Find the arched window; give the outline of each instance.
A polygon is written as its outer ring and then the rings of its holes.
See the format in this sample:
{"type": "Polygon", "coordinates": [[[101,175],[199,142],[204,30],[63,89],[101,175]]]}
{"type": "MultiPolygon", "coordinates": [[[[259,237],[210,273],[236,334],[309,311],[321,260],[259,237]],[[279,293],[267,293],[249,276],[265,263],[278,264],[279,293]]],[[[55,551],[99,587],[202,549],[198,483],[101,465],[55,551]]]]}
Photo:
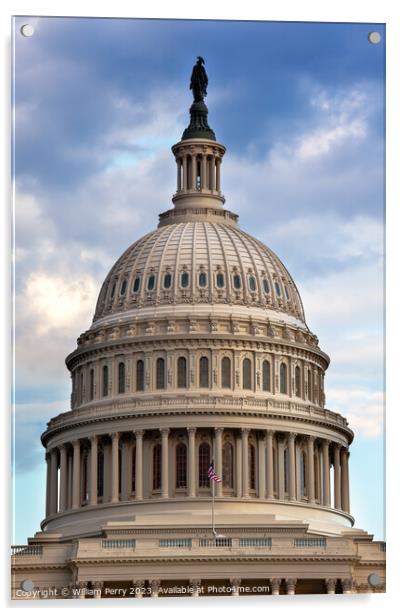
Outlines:
{"type": "Polygon", "coordinates": [[[93,400],[94,398],[94,369],[91,369],[90,372],[90,400],[93,400]]]}
{"type": "Polygon", "coordinates": [[[158,358],[156,364],[156,389],[164,389],[165,387],[165,362],[163,358],[158,358]]]}
{"type": "Polygon", "coordinates": [[[280,368],[280,393],[285,394],[287,393],[287,367],[285,363],[281,363],[280,368]]]}
{"type": "Polygon", "coordinates": [[[270,362],[266,360],[264,360],[262,366],[262,387],[263,391],[270,391],[271,389],[271,385],[270,380],[271,382],[270,374],[271,370],[270,369],[270,362]]]}
{"type": "Polygon", "coordinates": [[[102,371],[102,394],[105,398],[108,394],[108,366],[104,365],[102,371]]]}
{"type": "Polygon", "coordinates": [[[172,283],[172,277],[171,273],[166,273],[165,272],[163,285],[164,289],[168,289],[171,287],[172,283]]]}
{"type": "Polygon", "coordinates": [[[256,469],[255,448],[253,444],[249,443],[248,453],[249,461],[248,459],[249,465],[249,487],[252,491],[256,489],[256,469]]]}
{"type": "Polygon", "coordinates": [[[187,386],[187,362],[185,357],[180,357],[178,358],[177,367],[177,387],[180,388],[186,388],[187,386]]]}
{"type": "Polygon", "coordinates": [[[137,293],[139,291],[140,285],[140,277],[138,276],[136,276],[134,280],[133,287],[133,293],[137,293]]]}
{"type": "Polygon", "coordinates": [[[125,392],[125,364],[124,362],[120,362],[118,366],[118,393],[120,394],[124,394],[125,392]]]}
{"type": "Polygon", "coordinates": [[[208,388],[209,386],[209,362],[208,358],[204,356],[200,358],[199,367],[199,387],[202,388],[208,388]]]}
{"type": "Polygon", "coordinates": [[[251,367],[251,360],[247,358],[246,357],[243,361],[243,389],[252,389],[251,367]]]}
{"type": "Polygon", "coordinates": [[[207,276],[205,272],[200,272],[199,275],[198,281],[199,287],[204,288],[207,286],[207,276]]]}
{"type": "Polygon", "coordinates": [[[210,446],[207,442],[202,442],[199,447],[199,487],[209,487],[210,483],[210,480],[208,476],[208,470],[211,462],[210,455],[210,446]]]}
{"type": "Polygon", "coordinates": [[[307,376],[307,396],[310,401],[312,401],[312,374],[310,369],[308,369],[307,376]]]}
{"type": "Polygon", "coordinates": [[[277,296],[280,296],[281,294],[281,290],[278,282],[275,282],[275,289],[277,296]]]}
{"type": "Polygon", "coordinates": [[[161,490],[161,446],[159,443],[154,446],[153,453],[153,490],[161,490]]]}
{"type": "Polygon", "coordinates": [[[179,443],[176,447],[176,488],[187,488],[187,446],[183,443],[179,443]]]}
{"type": "Polygon", "coordinates": [[[307,476],[306,469],[306,455],[304,451],[300,451],[300,492],[301,496],[306,496],[307,494],[307,489],[306,480],[307,476]]]}
{"type": "Polygon", "coordinates": [[[116,286],[116,282],[114,282],[111,290],[110,299],[113,299],[115,295],[116,286]]]}
{"type": "Polygon", "coordinates": [[[103,448],[102,446],[98,448],[97,468],[98,466],[97,477],[97,496],[101,498],[102,496],[103,498],[104,488],[103,474],[104,470],[104,455],[103,448]]]}
{"type": "Polygon", "coordinates": [[[295,394],[297,397],[301,397],[301,373],[300,368],[301,367],[297,366],[295,368],[295,394]]]}
{"type": "Polygon", "coordinates": [[[187,288],[189,285],[189,276],[188,272],[184,271],[181,274],[181,279],[180,283],[182,288],[187,288]]]}
{"type": "Polygon", "coordinates": [[[120,295],[123,296],[125,295],[127,287],[127,279],[124,279],[121,285],[120,291],[120,295]]]}
{"type": "Polygon", "coordinates": [[[233,285],[236,290],[242,289],[241,288],[241,276],[238,274],[234,274],[233,277],[233,285]]]}
{"type": "Polygon", "coordinates": [[[290,300],[289,291],[288,293],[288,288],[285,284],[284,289],[285,289],[285,293],[287,300],[290,300]]]}
{"type": "Polygon", "coordinates": [[[249,276],[248,278],[249,288],[251,292],[255,292],[256,290],[256,280],[254,276],[249,276]]]}
{"type": "Polygon", "coordinates": [[[138,360],[136,366],[136,390],[139,391],[143,391],[144,389],[144,364],[143,360],[138,360]]]}
{"type": "Polygon", "coordinates": [[[264,293],[269,294],[270,292],[270,288],[269,283],[267,278],[263,278],[263,285],[264,293]]]}
{"type": "Polygon", "coordinates": [[[231,362],[230,358],[226,357],[225,356],[222,360],[221,368],[222,372],[221,377],[222,388],[231,388],[231,362]]]}
{"type": "Polygon", "coordinates": [[[131,467],[132,471],[131,486],[131,491],[135,493],[136,485],[136,445],[134,445],[131,450],[131,467]]]}
{"type": "Polygon", "coordinates": [[[218,272],[216,275],[216,286],[219,288],[224,288],[225,284],[224,274],[222,272],[218,272]]]}
{"type": "Polygon", "coordinates": [[[232,444],[228,441],[226,441],[223,446],[222,451],[222,483],[223,487],[229,488],[233,488],[233,448],[232,444]]]}
{"type": "Polygon", "coordinates": [[[151,274],[148,279],[148,282],[147,287],[148,291],[152,291],[154,289],[155,285],[155,275],[153,274],[151,274]]]}

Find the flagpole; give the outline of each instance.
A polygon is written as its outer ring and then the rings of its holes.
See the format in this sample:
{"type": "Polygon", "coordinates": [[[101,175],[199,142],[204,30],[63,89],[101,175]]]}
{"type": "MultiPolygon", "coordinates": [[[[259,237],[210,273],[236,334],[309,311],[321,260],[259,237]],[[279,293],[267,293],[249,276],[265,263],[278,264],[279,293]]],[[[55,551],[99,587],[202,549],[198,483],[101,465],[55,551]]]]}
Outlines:
{"type": "Polygon", "coordinates": [[[212,479],[212,531],[215,536],[215,528],[214,511],[214,505],[215,487],[214,489],[215,484],[215,480],[212,479]]]}

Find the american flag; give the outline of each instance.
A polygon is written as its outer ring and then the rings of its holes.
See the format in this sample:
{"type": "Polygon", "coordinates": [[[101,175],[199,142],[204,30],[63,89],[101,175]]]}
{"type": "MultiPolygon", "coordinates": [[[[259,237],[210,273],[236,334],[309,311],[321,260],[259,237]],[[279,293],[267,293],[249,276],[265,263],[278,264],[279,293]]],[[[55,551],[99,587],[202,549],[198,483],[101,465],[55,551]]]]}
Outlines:
{"type": "Polygon", "coordinates": [[[216,482],[220,482],[222,481],[220,477],[215,473],[214,465],[213,461],[212,461],[209,467],[208,472],[208,477],[212,480],[216,482]]]}

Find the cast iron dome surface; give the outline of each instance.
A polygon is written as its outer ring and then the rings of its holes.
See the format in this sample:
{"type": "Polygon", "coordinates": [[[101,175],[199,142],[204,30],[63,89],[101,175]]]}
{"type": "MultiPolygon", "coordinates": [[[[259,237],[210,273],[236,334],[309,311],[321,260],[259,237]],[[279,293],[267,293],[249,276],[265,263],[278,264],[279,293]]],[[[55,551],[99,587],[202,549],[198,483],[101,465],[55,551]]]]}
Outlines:
{"type": "Polygon", "coordinates": [[[218,304],[240,304],[274,310],[291,316],[304,322],[304,311],[298,291],[288,271],[276,255],[261,242],[235,226],[222,223],[198,222],[182,222],[161,227],[139,239],[128,248],[112,268],[103,284],[98,300],[94,320],[94,325],[102,318],[145,306],[151,301],[163,304],[213,303],[218,304]],[[189,275],[183,277],[184,271],[189,275]]]}

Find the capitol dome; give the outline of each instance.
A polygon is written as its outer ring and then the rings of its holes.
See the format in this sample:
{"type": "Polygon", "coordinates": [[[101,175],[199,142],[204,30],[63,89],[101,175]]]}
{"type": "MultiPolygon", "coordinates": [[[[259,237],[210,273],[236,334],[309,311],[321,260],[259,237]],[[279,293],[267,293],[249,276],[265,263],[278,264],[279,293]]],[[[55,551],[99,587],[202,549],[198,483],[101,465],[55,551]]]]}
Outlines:
{"type": "Polygon", "coordinates": [[[104,323],[109,323],[121,317],[128,318],[149,306],[158,306],[158,310],[168,313],[180,306],[197,305],[197,310],[210,311],[223,305],[232,310],[241,307],[242,313],[249,308],[260,309],[252,312],[266,318],[280,319],[305,328],[303,307],[296,287],[289,273],[276,255],[261,242],[240,229],[234,216],[226,216],[223,222],[210,221],[209,209],[205,211],[205,220],[181,222],[175,222],[174,218],[166,221],[162,215],[162,225],[130,246],[111,269],[102,287],[97,304],[94,320],[94,326],[104,323]]]}

